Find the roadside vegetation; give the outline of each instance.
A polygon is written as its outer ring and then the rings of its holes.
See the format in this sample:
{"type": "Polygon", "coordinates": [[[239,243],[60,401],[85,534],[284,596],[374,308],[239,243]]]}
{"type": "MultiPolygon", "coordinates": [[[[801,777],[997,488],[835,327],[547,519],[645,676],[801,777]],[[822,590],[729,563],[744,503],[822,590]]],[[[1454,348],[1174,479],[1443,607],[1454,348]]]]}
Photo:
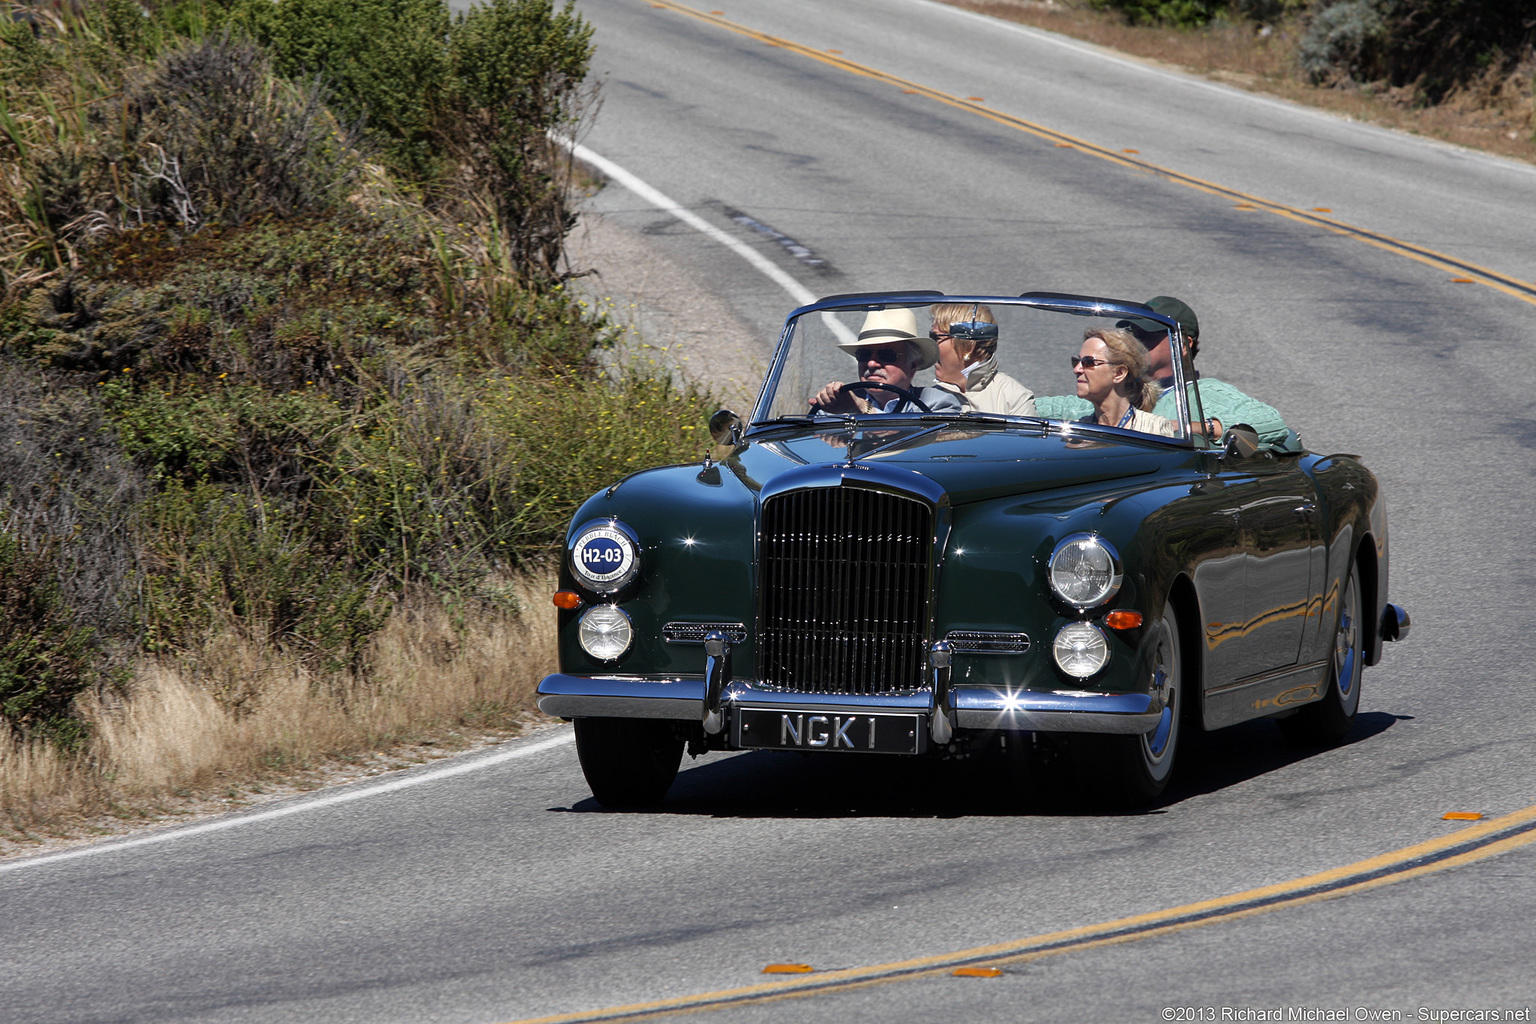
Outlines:
{"type": "Polygon", "coordinates": [[[1513,0],[945,0],[954,5],[1057,32],[1355,118],[1536,163],[1536,8],[1513,0]]]}
{"type": "Polygon", "coordinates": [[[236,794],[285,774],[409,744],[461,745],[520,728],[549,655],[548,577],[568,515],[594,489],[633,469],[697,457],[707,396],[615,358],[609,324],[572,293],[562,252],[577,181],[552,132],[574,137],[596,99],[586,80],[591,30],[571,8],[543,0],[494,0],[454,17],[442,0],[103,0],[86,3],[5,1],[0,19],[0,839],[20,840],[92,815],[140,816],[191,795],[236,794]]]}

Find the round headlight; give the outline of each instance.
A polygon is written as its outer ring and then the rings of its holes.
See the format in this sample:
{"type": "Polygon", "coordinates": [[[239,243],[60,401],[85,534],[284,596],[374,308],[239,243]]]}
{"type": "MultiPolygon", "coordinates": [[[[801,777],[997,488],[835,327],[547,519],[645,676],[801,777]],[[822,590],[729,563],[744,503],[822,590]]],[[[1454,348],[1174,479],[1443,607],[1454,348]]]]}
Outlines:
{"type": "Polygon", "coordinates": [[[616,592],[635,578],[640,568],[637,542],[629,528],[616,520],[606,520],[585,525],[577,533],[570,547],[570,562],[572,571],[577,580],[590,589],[602,593],[616,592]]]}
{"type": "Polygon", "coordinates": [[[1098,606],[1119,591],[1123,579],[1118,555],[1107,542],[1093,534],[1075,534],[1059,542],[1049,560],[1049,580],[1052,590],[1063,600],[1080,609],[1098,606]]]}
{"type": "Polygon", "coordinates": [[[604,604],[591,607],[580,619],[578,636],[581,647],[588,654],[599,661],[614,661],[628,651],[633,641],[633,629],[628,615],[615,605],[604,604]]]}
{"type": "Polygon", "coordinates": [[[1086,678],[1098,672],[1108,660],[1109,650],[1104,634],[1094,625],[1079,622],[1069,624],[1061,629],[1053,644],[1054,661],[1063,672],[1077,678],[1086,678]]]}

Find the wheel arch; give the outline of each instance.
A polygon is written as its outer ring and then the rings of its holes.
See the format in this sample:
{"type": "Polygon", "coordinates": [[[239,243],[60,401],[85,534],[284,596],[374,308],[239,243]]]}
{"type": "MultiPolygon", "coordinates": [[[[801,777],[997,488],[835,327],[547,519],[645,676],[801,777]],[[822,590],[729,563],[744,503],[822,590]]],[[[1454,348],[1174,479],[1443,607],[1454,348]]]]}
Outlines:
{"type": "Polygon", "coordinates": [[[1181,572],[1174,580],[1170,588],[1167,600],[1173,607],[1177,617],[1180,673],[1180,682],[1184,695],[1184,723],[1204,730],[1203,708],[1204,680],[1203,647],[1200,634],[1202,620],[1197,591],[1190,577],[1181,572]]]}
{"type": "Polygon", "coordinates": [[[1365,666],[1375,665],[1380,659],[1383,645],[1380,633],[1381,619],[1381,602],[1378,551],[1375,539],[1368,532],[1361,537],[1351,564],[1356,571],[1361,590],[1360,601],[1363,621],[1364,639],[1363,648],[1365,666]]]}

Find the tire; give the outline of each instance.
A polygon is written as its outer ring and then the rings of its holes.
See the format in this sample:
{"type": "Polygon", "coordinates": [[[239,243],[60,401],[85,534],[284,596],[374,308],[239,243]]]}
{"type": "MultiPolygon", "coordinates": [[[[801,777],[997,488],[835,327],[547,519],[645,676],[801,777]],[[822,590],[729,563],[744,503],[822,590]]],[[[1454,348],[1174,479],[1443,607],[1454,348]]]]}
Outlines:
{"type": "Polygon", "coordinates": [[[577,752],[585,776],[594,797],[605,806],[624,807],[656,803],[662,800],[677,774],[683,751],[684,741],[674,723],[668,720],[647,719],[579,718],[574,723],[577,752]]]}
{"type": "Polygon", "coordinates": [[[1136,735],[1108,735],[1096,737],[1101,762],[1102,780],[1107,795],[1116,803],[1131,806],[1142,806],[1153,802],[1163,793],[1172,775],[1182,732],[1184,689],[1177,614],[1170,601],[1161,620],[1147,630],[1138,657],[1142,676],[1152,693],[1162,690],[1164,707],[1160,722],[1152,731],[1136,735]]]}
{"type": "Polygon", "coordinates": [[[1352,568],[1345,585],[1342,605],[1335,631],[1328,686],[1322,700],[1303,706],[1293,716],[1276,720],[1284,738],[1291,743],[1300,746],[1332,746],[1342,741],[1352,728],[1358,711],[1364,654],[1363,649],[1364,634],[1357,569],[1352,568]]]}

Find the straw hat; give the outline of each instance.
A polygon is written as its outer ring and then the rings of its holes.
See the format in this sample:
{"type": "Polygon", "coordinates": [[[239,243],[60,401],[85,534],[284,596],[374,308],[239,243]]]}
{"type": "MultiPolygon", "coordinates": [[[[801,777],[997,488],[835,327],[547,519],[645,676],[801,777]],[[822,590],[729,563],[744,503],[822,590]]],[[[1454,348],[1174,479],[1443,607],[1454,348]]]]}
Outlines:
{"type": "Polygon", "coordinates": [[[919,357],[913,371],[930,367],[938,361],[938,351],[936,343],[925,334],[920,336],[917,332],[917,320],[911,307],[895,307],[875,310],[868,313],[856,340],[838,342],[838,346],[851,354],[862,348],[885,345],[898,341],[904,341],[913,347],[919,357]]]}

